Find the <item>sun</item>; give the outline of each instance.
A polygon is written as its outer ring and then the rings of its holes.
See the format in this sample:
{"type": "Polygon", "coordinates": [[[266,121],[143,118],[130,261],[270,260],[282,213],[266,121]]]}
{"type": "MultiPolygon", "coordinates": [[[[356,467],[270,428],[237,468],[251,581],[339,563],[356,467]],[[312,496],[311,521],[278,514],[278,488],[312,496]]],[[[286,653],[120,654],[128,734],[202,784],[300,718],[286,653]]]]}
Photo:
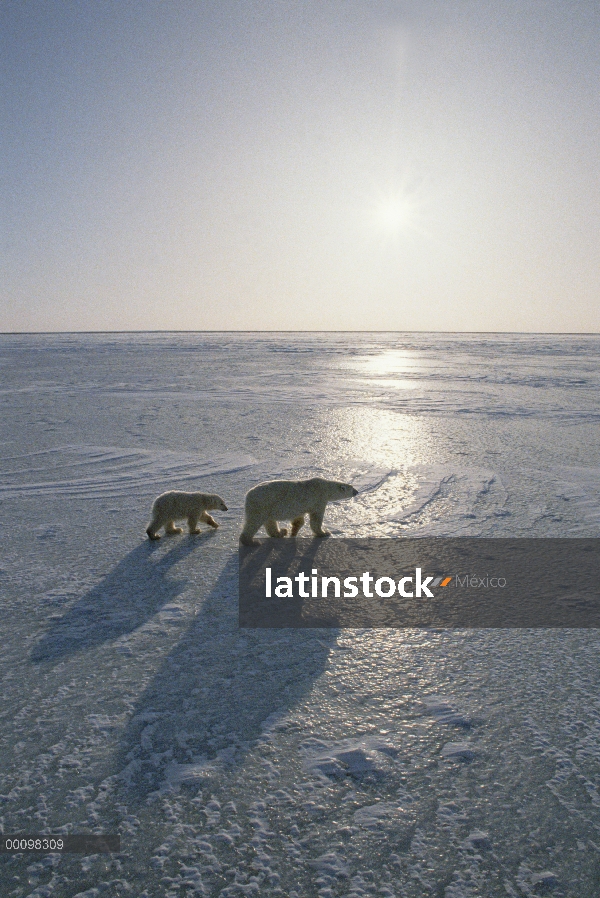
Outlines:
{"type": "Polygon", "coordinates": [[[412,243],[417,238],[430,238],[427,226],[429,204],[426,200],[424,179],[407,171],[385,184],[373,185],[370,195],[365,195],[365,211],[371,236],[384,247],[395,248],[412,243]]]}
{"type": "Polygon", "coordinates": [[[399,230],[409,227],[413,219],[414,211],[413,203],[407,197],[401,196],[391,196],[382,201],[378,206],[376,210],[377,219],[380,225],[387,230],[399,230]]]}
{"type": "Polygon", "coordinates": [[[405,190],[401,190],[379,195],[371,207],[372,222],[376,229],[390,236],[398,235],[417,229],[418,225],[419,209],[416,197],[405,190]]]}

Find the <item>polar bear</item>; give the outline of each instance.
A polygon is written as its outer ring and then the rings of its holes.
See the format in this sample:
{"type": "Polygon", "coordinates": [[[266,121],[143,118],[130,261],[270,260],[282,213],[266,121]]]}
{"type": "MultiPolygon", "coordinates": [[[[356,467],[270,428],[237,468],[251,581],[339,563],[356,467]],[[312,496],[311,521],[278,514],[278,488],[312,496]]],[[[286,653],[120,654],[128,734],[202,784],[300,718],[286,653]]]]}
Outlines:
{"type": "Polygon", "coordinates": [[[145,532],[152,541],[160,538],[157,532],[163,526],[167,535],[174,535],[182,533],[182,528],[176,527],[173,522],[186,517],[190,534],[198,534],[200,531],[197,526],[199,519],[214,528],[219,528],[217,523],[207,512],[216,509],[227,511],[227,507],[221,497],[217,495],[198,492],[168,491],[158,496],[152,506],[152,519],[145,532]]]}
{"type": "Polygon", "coordinates": [[[240,541],[244,546],[260,545],[253,537],[262,525],[270,537],[286,537],[287,529],[279,528],[278,520],[291,520],[291,537],[295,537],[305,522],[304,514],[308,513],[311,528],[315,536],[324,537],[330,535],[322,527],[323,519],[327,503],[336,500],[350,498],[357,495],[358,491],[349,484],[320,478],[314,478],[302,481],[292,481],[280,480],[265,482],[254,487],[247,493],[245,503],[245,519],[240,541]]]}

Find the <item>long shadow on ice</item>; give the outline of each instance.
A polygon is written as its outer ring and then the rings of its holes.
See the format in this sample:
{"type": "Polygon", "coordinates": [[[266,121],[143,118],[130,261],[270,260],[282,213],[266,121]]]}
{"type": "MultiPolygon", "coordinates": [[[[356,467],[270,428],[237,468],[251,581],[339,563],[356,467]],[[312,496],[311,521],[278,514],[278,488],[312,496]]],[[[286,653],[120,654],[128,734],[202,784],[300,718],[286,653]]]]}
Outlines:
{"type": "Polygon", "coordinates": [[[123,736],[122,748],[116,763],[130,789],[128,801],[144,801],[148,793],[161,789],[178,789],[184,784],[196,789],[240,761],[262,731],[267,718],[278,719],[297,704],[310,690],[325,668],[331,647],[337,638],[337,630],[238,629],[238,553],[228,561],[189,629],[167,658],[152,682],[140,698],[123,736]]]}
{"type": "Polygon", "coordinates": [[[121,560],[101,582],[87,593],[59,619],[53,622],[49,629],[32,650],[31,657],[32,662],[57,661],[132,632],[153,616],[160,608],[180,594],[188,583],[185,579],[177,579],[169,575],[172,566],[183,560],[191,551],[212,537],[212,532],[207,531],[205,536],[184,538],[172,549],[155,560],[157,545],[146,540],[121,560]]]}

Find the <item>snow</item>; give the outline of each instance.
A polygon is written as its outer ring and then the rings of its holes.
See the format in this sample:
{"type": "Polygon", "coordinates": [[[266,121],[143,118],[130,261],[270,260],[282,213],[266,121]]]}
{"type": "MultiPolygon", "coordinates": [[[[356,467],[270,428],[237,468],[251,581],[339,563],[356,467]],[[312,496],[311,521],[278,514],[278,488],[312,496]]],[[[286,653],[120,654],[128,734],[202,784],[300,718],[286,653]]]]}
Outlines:
{"type": "Polygon", "coordinates": [[[49,497],[81,497],[87,500],[128,496],[134,496],[151,484],[159,485],[170,478],[183,482],[243,470],[252,466],[256,462],[252,457],[244,455],[217,456],[209,460],[200,460],[190,453],[139,449],[135,450],[108,446],[71,445],[3,459],[5,465],[11,461],[17,462],[16,469],[3,470],[0,476],[0,498],[49,497]],[[44,480],[31,483],[31,476],[44,475],[44,480]],[[60,479],[46,479],[58,475],[60,479]]]}
{"type": "Polygon", "coordinates": [[[470,742],[448,742],[441,748],[441,757],[449,759],[457,759],[470,761],[475,757],[476,753],[470,742]]]}
{"type": "Polygon", "coordinates": [[[0,893],[17,898],[112,896],[402,896],[551,895],[590,898],[598,894],[600,719],[600,639],[594,630],[406,631],[375,630],[240,631],[237,626],[237,545],[244,495],[249,487],[268,478],[327,476],[354,482],[360,495],[328,507],[325,525],[336,535],[598,536],[600,513],[600,338],[575,336],[138,334],[0,336],[0,578],[3,622],[0,823],[4,832],[119,832],[120,855],[3,857],[0,893]],[[225,497],[229,510],[218,514],[220,529],[149,543],[144,534],[153,498],[168,487],[214,491],[225,497]]]}

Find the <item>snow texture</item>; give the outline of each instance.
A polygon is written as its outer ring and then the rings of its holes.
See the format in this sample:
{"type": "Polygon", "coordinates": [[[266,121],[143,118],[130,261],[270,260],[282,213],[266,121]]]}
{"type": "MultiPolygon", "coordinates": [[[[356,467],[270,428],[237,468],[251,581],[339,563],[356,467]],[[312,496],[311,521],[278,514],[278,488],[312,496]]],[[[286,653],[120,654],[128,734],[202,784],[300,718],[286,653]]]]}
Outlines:
{"type": "Polygon", "coordinates": [[[594,630],[391,631],[387,630],[239,631],[237,624],[237,546],[245,491],[263,479],[320,476],[351,482],[360,490],[357,498],[327,507],[326,525],[336,535],[598,536],[600,516],[600,337],[362,334],[121,334],[0,336],[0,577],[3,623],[0,824],[5,833],[120,833],[120,855],[15,855],[1,858],[0,894],[17,898],[238,896],[456,898],[545,895],[592,898],[600,892],[600,639],[594,630]],[[219,493],[228,504],[218,531],[149,542],[143,533],[155,495],[175,488],[219,493]]]}

